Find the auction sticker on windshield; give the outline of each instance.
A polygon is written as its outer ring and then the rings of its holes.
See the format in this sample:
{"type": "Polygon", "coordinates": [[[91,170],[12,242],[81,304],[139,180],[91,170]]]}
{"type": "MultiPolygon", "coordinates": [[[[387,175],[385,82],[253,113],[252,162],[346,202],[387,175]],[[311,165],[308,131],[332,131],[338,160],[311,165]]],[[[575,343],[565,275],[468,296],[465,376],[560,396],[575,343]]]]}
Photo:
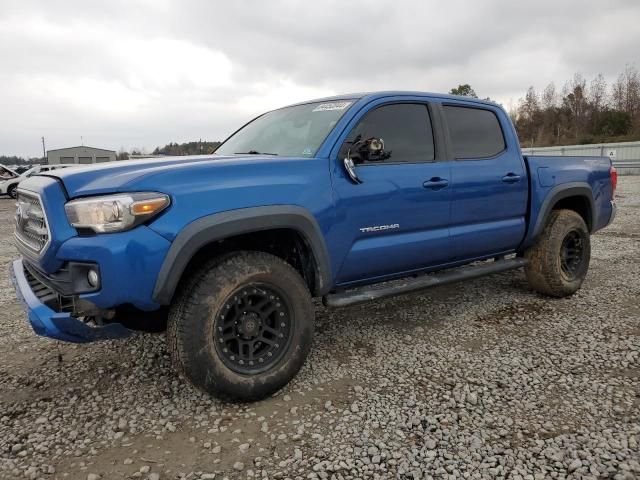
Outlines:
{"type": "Polygon", "coordinates": [[[338,102],[324,103],[319,105],[312,110],[312,112],[326,111],[330,111],[343,110],[349,106],[353,102],[347,101],[345,102],[338,102]]]}

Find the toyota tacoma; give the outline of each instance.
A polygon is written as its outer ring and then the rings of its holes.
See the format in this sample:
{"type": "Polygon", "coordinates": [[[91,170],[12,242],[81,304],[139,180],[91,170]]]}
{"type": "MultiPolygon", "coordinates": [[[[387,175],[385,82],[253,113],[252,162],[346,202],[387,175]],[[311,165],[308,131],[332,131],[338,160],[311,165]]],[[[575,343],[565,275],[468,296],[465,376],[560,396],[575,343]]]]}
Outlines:
{"type": "Polygon", "coordinates": [[[160,323],[165,312],[168,346],[177,368],[196,386],[227,401],[257,400],[275,392],[296,376],[311,348],[314,326],[314,297],[321,298],[327,307],[342,307],[522,267],[532,290],[558,298],[574,294],[584,281],[590,261],[590,235],[608,225],[614,218],[617,174],[608,158],[523,156],[511,121],[503,109],[494,103],[463,97],[413,92],[383,92],[341,96],[300,103],[265,113],[238,129],[210,155],[157,158],[51,171],[24,180],[18,187],[15,239],[21,258],[14,261],[11,269],[18,296],[23,300],[35,333],[64,341],[85,342],[130,336],[127,319],[149,315],[160,323]]]}

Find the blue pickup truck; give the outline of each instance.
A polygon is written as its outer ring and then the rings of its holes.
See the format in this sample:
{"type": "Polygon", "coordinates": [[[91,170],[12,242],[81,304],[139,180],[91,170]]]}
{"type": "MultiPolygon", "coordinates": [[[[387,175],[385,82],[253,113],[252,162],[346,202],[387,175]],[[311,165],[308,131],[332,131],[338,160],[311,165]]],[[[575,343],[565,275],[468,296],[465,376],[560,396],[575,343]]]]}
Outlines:
{"type": "Polygon", "coordinates": [[[590,234],[608,225],[614,219],[617,175],[608,157],[523,157],[510,119],[498,104],[469,98],[416,92],[382,92],[341,96],[301,103],[265,113],[246,124],[225,140],[213,154],[115,162],[92,167],[51,171],[25,180],[18,188],[15,239],[22,257],[13,263],[12,273],[19,297],[24,301],[35,333],[65,341],[84,342],[128,336],[132,331],[124,326],[132,318],[165,319],[168,347],[179,370],[196,386],[223,399],[234,401],[256,400],[277,391],[297,373],[309,353],[313,334],[315,296],[329,307],[341,307],[523,267],[531,288],[545,295],[560,297],[573,294],[586,278],[590,257],[590,234]]]}

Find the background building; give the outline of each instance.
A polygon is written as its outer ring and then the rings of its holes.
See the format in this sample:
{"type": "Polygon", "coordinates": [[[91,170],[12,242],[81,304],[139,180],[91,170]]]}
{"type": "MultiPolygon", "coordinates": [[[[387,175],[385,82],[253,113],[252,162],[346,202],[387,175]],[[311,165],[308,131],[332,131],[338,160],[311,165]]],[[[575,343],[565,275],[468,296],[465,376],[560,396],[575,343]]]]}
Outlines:
{"type": "Polygon", "coordinates": [[[85,146],[71,147],[47,151],[47,160],[49,165],[64,164],[88,164],[108,162],[117,160],[115,151],[85,146]]]}

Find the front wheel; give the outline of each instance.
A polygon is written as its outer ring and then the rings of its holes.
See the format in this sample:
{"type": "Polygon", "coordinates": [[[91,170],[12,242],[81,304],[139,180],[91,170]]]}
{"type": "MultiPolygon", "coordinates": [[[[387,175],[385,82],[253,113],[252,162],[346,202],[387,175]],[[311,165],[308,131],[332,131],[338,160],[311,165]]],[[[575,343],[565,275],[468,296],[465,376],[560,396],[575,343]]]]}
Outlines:
{"type": "Polygon", "coordinates": [[[571,295],[580,288],[587,274],[590,261],[590,233],[582,217],[573,210],[553,210],[548,222],[536,244],[524,253],[529,262],[525,269],[527,280],[533,289],[543,294],[556,297],[563,297],[571,295]]]}
{"type": "Polygon", "coordinates": [[[307,286],[296,270],[278,257],[261,252],[241,252],[213,261],[194,274],[182,290],[169,313],[167,339],[175,364],[193,384],[212,395],[227,401],[251,401],[266,397],[286,385],[298,372],[310,351],[315,313],[307,286]]]}
{"type": "Polygon", "coordinates": [[[17,197],[17,185],[13,185],[8,188],[7,193],[11,198],[16,199],[17,197]]]}

